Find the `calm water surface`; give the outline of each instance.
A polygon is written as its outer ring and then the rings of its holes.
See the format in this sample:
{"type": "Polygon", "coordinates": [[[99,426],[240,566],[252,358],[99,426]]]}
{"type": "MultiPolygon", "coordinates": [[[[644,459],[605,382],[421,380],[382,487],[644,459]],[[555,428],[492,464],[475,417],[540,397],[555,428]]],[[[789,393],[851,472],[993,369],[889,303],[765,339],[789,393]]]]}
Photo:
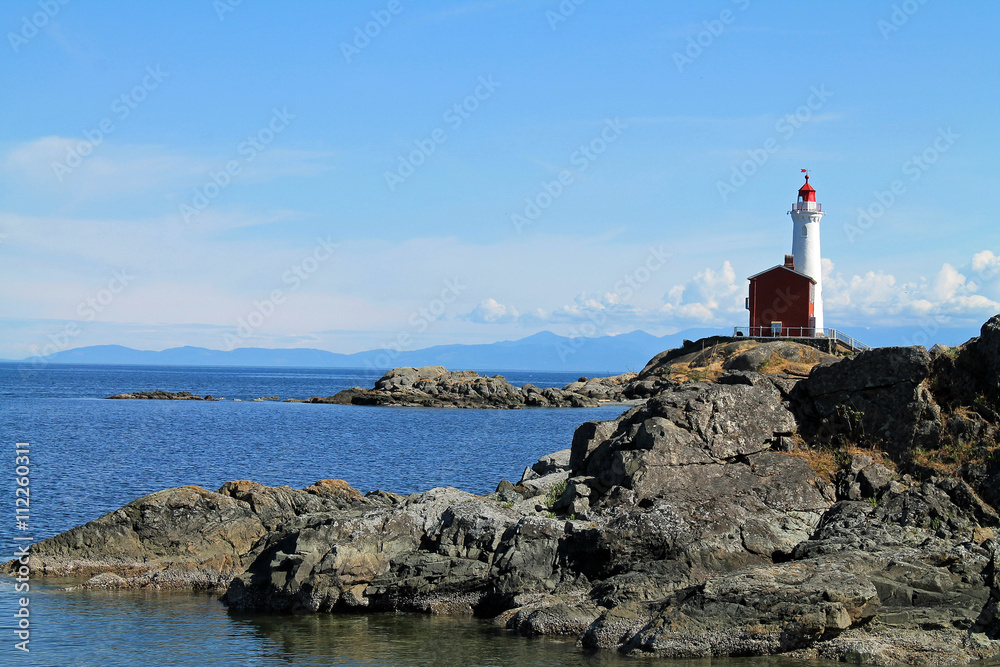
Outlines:
{"type": "MultiPolygon", "coordinates": [[[[371,386],[377,377],[362,371],[341,370],[78,366],[22,371],[11,365],[0,365],[0,422],[4,438],[0,450],[12,454],[17,440],[31,443],[32,528],[36,537],[47,537],[97,517],[149,492],[193,483],[215,491],[228,480],[247,479],[270,485],[289,485],[299,489],[324,478],[342,478],[363,492],[380,489],[406,494],[445,485],[479,493],[492,492],[501,478],[518,479],[526,466],[544,454],[569,446],[574,428],[585,420],[613,418],[622,412],[621,406],[590,409],[464,410],[390,408],[249,401],[260,396],[296,397],[327,396],[354,385],[371,386]],[[107,395],[155,388],[228,398],[218,402],[183,401],[103,400],[107,395]]],[[[540,386],[562,386],[578,376],[565,373],[507,374],[513,383],[532,382],[540,386]]],[[[0,521],[0,537],[10,538],[11,522],[0,521]]],[[[13,476],[1,472],[4,486],[13,494],[13,476]]]]}
{"type": "MultiPolygon", "coordinates": [[[[7,643],[0,645],[0,664],[132,667],[139,665],[239,665],[269,667],[354,665],[363,666],[416,665],[450,666],[627,667],[728,667],[817,665],[786,660],[665,661],[628,659],[609,652],[588,652],[577,647],[573,638],[548,637],[528,638],[517,636],[474,619],[410,614],[255,616],[231,616],[213,596],[162,592],[65,591],[49,585],[33,590],[36,631],[29,656],[16,656],[7,643]]],[[[12,607],[5,602],[4,615],[12,607]]],[[[0,587],[4,600],[10,596],[0,587]]]]}

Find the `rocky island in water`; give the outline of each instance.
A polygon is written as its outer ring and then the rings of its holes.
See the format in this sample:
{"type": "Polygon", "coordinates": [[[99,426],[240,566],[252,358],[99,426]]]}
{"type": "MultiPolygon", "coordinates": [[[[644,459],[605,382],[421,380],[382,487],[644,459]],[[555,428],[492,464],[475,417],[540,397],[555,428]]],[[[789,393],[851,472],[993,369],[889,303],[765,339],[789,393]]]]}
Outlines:
{"type": "MultiPolygon", "coordinates": [[[[957,348],[880,348],[843,358],[794,343],[715,340],[660,354],[639,375],[576,383],[562,390],[587,399],[638,401],[617,419],[580,425],[567,449],[544,457],[485,497],[446,487],[404,497],[379,491],[363,495],[342,480],[324,480],[301,490],[236,480],[214,491],[192,486],[160,491],[32,547],[31,570],[49,576],[88,576],[87,587],[182,587],[217,590],[232,610],[310,612],[407,610],[443,614],[474,614],[521,634],[572,634],[585,646],[667,657],[779,655],[882,664],[967,662],[1000,654],[1000,545],[994,532],[1000,524],[1000,459],[996,432],[1000,422],[1000,320],[998,315],[983,326],[980,336],[957,348]]],[[[373,390],[350,389],[341,402],[386,405],[455,405],[440,387],[502,387],[506,393],[475,390],[476,402],[522,407],[546,392],[504,387],[497,379],[425,369],[399,369],[386,375],[373,390]]]]}

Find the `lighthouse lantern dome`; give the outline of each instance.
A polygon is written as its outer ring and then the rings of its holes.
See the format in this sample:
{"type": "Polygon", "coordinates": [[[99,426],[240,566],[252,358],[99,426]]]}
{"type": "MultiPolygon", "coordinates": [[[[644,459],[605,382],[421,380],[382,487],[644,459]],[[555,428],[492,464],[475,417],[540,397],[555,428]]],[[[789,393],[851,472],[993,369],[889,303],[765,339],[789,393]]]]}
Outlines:
{"type": "Polygon", "coordinates": [[[798,190],[798,202],[816,202],[816,195],[815,190],[809,183],[809,175],[806,173],[805,180],[806,178],[804,185],[798,190]]]}

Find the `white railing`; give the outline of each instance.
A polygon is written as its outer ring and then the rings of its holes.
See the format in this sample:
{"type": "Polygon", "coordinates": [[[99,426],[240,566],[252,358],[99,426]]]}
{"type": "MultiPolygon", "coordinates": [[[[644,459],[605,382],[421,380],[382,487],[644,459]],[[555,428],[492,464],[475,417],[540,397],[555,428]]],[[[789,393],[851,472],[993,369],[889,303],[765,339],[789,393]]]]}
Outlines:
{"type": "Polygon", "coordinates": [[[822,211],[822,204],[815,202],[795,202],[792,206],[792,211],[822,211]]]}
{"type": "Polygon", "coordinates": [[[827,329],[827,337],[832,338],[856,350],[867,350],[871,349],[869,346],[835,329],[827,329]]]}
{"type": "MultiPolygon", "coordinates": [[[[806,327],[780,327],[761,326],[759,327],[735,327],[734,335],[738,337],[767,338],[786,337],[813,338],[817,336],[817,329],[806,327]]],[[[821,337],[823,335],[822,330],[818,330],[821,337]]]]}
{"type": "Polygon", "coordinates": [[[765,326],[761,327],[734,327],[734,337],[761,338],[828,338],[838,341],[855,350],[869,350],[869,346],[846,334],[835,329],[820,329],[805,327],[782,327],[781,329],[765,326]]]}

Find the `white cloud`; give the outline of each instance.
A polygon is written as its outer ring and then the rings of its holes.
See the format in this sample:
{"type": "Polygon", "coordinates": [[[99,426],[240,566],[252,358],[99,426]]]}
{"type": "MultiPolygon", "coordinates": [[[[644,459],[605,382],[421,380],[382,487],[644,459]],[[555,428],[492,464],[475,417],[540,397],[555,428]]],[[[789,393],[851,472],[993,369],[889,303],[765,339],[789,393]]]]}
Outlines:
{"type": "Polygon", "coordinates": [[[938,301],[947,301],[955,298],[959,291],[967,287],[967,280],[966,276],[958,272],[954,267],[945,262],[932,284],[931,293],[938,301]]]}
{"type": "Polygon", "coordinates": [[[331,168],[336,154],[328,152],[293,150],[273,146],[256,153],[252,161],[239,153],[235,145],[228,154],[211,155],[186,153],[156,145],[120,145],[107,138],[94,145],[80,137],[47,136],[12,147],[0,162],[0,168],[7,177],[52,197],[89,200],[154,192],[184,197],[189,194],[186,189],[203,185],[211,174],[224,172],[229,161],[237,161],[240,170],[230,177],[232,183],[254,183],[267,181],[284,176],[304,176],[315,175],[331,168]]]}
{"type": "Polygon", "coordinates": [[[516,308],[502,304],[491,297],[479,303],[477,307],[467,316],[470,321],[490,324],[504,322],[511,322],[515,321],[519,318],[519,314],[516,308]]]}
{"type": "Polygon", "coordinates": [[[1000,272],[1000,256],[995,255],[991,250],[985,250],[973,255],[971,267],[974,272],[983,279],[988,279],[997,277],[1000,272]]]}
{"type": "Polygon", "coordinates": [[[520,318],[521,324],[530,325],[567,324],[577,327],[585,323],[596,327],[600,335],[626,332],[639,328],[676,330],[693,326],[731,326],[738,320],[743,309],[744,290],[737,284],[735,270],[728,260],[717,271],[706,267],[686,281],[669,288],[664,300],[650,299],[639,289],[631,289],[625,281],[618,284],[623,290],[603,293],[580,293],[569,303],[553,308],[531,310],[520,318]]]}
{"type": "MultiPolygon", "coordinates": [[[[176,215],[143,220],[0,215],[0,230],[9,235],[0,248],[0,279],[19,288],[0,293],[0,310],[6,317],[58,321],[76,321],[80,302],[104,288],[114,271],[124,269],[136,276],[127,289],[86,328],[109,336],[96,342],[158,348],[164,339],[152,333],[156,328],[200,324],[230,329],[276,289],[285,290],[288,299],[246,344],[266,344],[265,335],[303,335],[335,330],[359,332],[349,339],[355,349],[371,349],[393,343],[404,333],[411,348],[442,342],[443,336],[455,336],[446,342],[494,341],[501,337],[517,338],[552,324],[564,331],[600,312],[608,315],[608,332],[641,328],[647,320],[662,326],[658,296],[667,287],[668,269],[646,273],[649,247],[601,238],[554,237],[541,234],[488,245],[478,245],[443,236],[402,240],[342,240],[337,237],[338,225],[329,225],[329,238],[339,247],[294,293],[283,277],[314,251],[317,231],[297,231],[298,224],[286,224],[279,240],[259,224],[267,219],[228,214],[209,208],[196,225],[182,225],[176,215]],[[624,276],[640,277],[635,289],[615,291],[624,276]],[[97,328],[97,322],[137,325],[130,329],[97,328]],[[118,337],[112,331],[127,332],[128,338],[118,337]],[[448,283],[460,285],[455,296],[448,283]]],[[[6,348],[12,357],[37,338],[15,340],[13,332],[6,348]]],[[[674,275],[683,268],[669,265],[674,275]]]]}
{"type": "Polygon", "coordinates": [[[742,305],[745,289],[736,284],[736,273],[728,259],[718,271],[707,268],[697,273],[688,282],[672,287],[665,296],[665,302],[660,310],[666,316],[676,318],[679,325],[702,324],[729,325],[733,323],[735,314],[743,310],[742,305]]]}
{"type": "Polygon", "coordinates": [[[1000,311],[1000,286],[970,280],[964,271],[971,269],[983,272],[995,261],[991,251],[975,254],[967,269],[961,269],[945,262],[932,279],[921,278],[907,282],[899,281],[896,276],[882,271],[871,271],[863,275],[845,276],[836,272],[833,264],[824,259],[824,301],[826,320],[834,327],[838,321],[846,325],[895,326],[929,318],[954,318],[971,323],[980,321],[1000,311]]]}
{"type": "Polygon", "coordinates": [[[209,168],[207,161],[181,155],[158,146],[116,146],[107,139],[96,145],[79,138],[48,136],[16,146],[9,151],[2,165],[8,176],[34,188],[56,195],[85,196],[89,198],[98,198],[126,193],[146,192],[163,186],[165,181],[175,183],[209,168]]]}

